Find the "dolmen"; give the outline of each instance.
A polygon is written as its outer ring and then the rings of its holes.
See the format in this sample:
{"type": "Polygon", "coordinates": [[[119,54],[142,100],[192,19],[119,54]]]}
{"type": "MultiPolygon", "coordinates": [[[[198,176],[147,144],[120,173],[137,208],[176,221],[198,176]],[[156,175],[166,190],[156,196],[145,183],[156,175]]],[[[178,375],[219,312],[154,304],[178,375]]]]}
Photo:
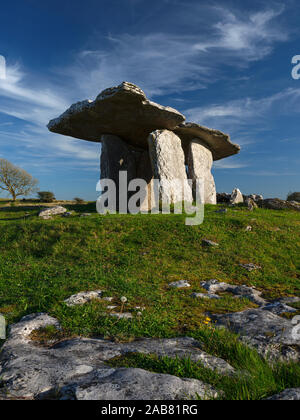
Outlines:
{"type": "Polygon", "coordinates": [[[151,210],[157,204],[153,195],[153,180],[159,180],[161,198],[170,203],[175,203],[182,200],[192,202],[196,195],[196,181],[200,179],[203,186],[201,199],[203,203],[216,204],[216,190],[215,183],[211,170],[214,161],[219,160],[238,153],[241,149],[238,145],[231,142],[229,135],[194,123],[185,122],[185,116],[175,109],[157,104],[149,100],[139,86],[124,81],[121,85],[107,89],[100,93],[94,101],[86,100],[74,104],[59,117],[50,121],[47,128],[52,132],[88,141],[101,143],[101,179],[112,179],[119,190],[119,173],[124,170],[127,174],[127,182],[137,179],[144,179],[148,186],[145,192],[145,200],[140,204],[143,211],[151,210]]]}

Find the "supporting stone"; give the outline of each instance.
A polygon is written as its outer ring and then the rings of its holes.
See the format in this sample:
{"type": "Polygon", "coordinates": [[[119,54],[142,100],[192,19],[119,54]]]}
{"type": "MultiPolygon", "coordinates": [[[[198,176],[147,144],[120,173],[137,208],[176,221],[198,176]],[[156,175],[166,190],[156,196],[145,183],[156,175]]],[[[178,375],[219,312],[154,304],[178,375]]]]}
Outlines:
{"type": "Polygon", "coordinates": [[[154,187],[153,180],[153,171],[150,158],[149,152],[148,150],[141,153],[140,159],[137,166],[137,178],[145,180],[147,183],[147,189],[145,192],[145,197],[143,201],[140,206],[140,210],[143,212],[151,211],[151,209],[155,207],[154,187]]]}
{"type": "Polygon", "coordinates": [[[188,183],[185,165],[185,159],[180,138],[173,132],[166,130],[156,130],[149,135],[148,140],[150,157],[154,176],[160,183],[160,191],[161,201],[165,203],[178,203],[184,201],[191,203],[192,201],[192,190],[188,183]]]}
{"type": "Polygon", "coordinates": [[[196,179],[205,184],[204,185],[202,190],[204,195],[201,199],[206,204],[217,204],[216,195],[216,191],[215,182],[211,170],[213,162],[213,157],[212,153],[208,148],[205,142],[199,139],[193,139],[190,143],[188,153],[188,166],[189,178],[193,180],[193,195],[196,200],[196,179]]]}
{"type": "Polygon", "coordinates": [[[119,171],[127,171],[127,186],[131,180],[136,178],[136,157],[137,151],[131,149],[123,140],[116,136],[112,135],[102,135],[101,138],[102,146],[100,163],[101,165],[101,179],[110,179],[114,181],[116,185],[117,197],[117,210],[119,207],[119,171]]]}

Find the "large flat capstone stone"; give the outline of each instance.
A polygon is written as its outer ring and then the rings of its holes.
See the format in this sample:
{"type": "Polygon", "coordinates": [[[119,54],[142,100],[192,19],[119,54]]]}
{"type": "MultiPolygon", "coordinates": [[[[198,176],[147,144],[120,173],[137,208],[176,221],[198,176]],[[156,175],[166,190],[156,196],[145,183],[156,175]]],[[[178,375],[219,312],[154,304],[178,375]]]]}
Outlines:
{"type": "Polygon", "coordinates": [[[195,123],[187,122],[179,125],[174,131],[182,140],[186,156],[188,155],[188,151],[189,145],[192,140],[196,138],[203,140],[211,151],[213,156],[213,161],[219,160],[232,155],[239,153],[240,149],[240,146],[231,142],[230,136],[220,131],[208,128],[195,123]]]}
{"type": "Polygon", "coordinates": [[[85,100],[74,104],[60,116],[50,121],[48,125],[49,130],[53,132],[89,141],[100,142],[102,134],[109,134],[121,137],[126,142],[132,145],[147,149],[147,140],[149,133],[157,129],[167,129],[172,130],[178,125],[184,121],[185,117],[178,111],[170,107],[165,107],[148,100],[145,94],[140,88],[133,84],[124,81],[121,85],[107,89],[100,93],[94,101],[85,100]]]}

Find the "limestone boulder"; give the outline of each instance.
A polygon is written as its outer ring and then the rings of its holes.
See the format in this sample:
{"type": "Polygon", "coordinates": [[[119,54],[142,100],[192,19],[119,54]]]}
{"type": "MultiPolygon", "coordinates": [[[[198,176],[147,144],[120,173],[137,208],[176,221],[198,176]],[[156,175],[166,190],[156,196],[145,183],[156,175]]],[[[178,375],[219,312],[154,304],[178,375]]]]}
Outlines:
{"type": "Polygon", "coordinates": [[[195,123],[187,122],[179,125],[174,131],[183,141],[183,145],[187,156],[187,152],[190,143],[193,139],[198,138],[204,141],[208,148],[212,152],[213,160],[219,160],[232,155],[239,153],[240,149],[240,146],[231,142],[229,135],[225,134],[220,131],[208,128],[195,123]]]}
{"type": "Polygon", "coordinates": [[[203,141],[199,139],[193,139],[190,143],[189,147],[188,158],[188,170],[189,176],[193,182],[193,195],[195,200],[196,198],[197,192],[201,198],[201,201],[205,204],[217,204],[215,182],[211,171],[213,160],[212,152],[208,149],[207,144],[203,141]],[[196,183],[197,179],[199,181],[198,192],[196,183]],[[203,184],[201,188],[200,184],[203,184]]]}
{"type": "Polygon", "coordinates": [[[67,209],[61,206],[54,206],[56,207],[52,207],[46,208],[40,211],[39,216],[41,218],[46,219],[56,215],[62,215],[66,213],[67,211],[67,209]]]}
{"type": "Polygon", "coordinates": [[[237,188],[235,189],[234,189],[231,195],[230,200],[230,204],[234,205],[242,203],[244,203],[244,199],[243,195],[239,189],[237,188]]]}
{"type": "Polygon", "coordinates": [[[192,193],[192,189],[188,182],[185,164],[185,159],[180,138],[172,132],[168,130],[156,130],[149,135],[148,139],[150,158],[153,170],[154,178],[160,181],[160,190],[162,202],[170,203],[177,203],[183,201],[191,203],[193,200],[192,193]]]}
{"type": "Polygon", "coordinates": [[[121,85],[107,89],[100,93],[94,101],[85,100],[74,104],[60,116],[50,121],[48,125],[48,129],[53,132],[85,140],[96,142],[100,142],[102,134],[110,134],[120,137],[126,142],[136,147],[148,148],[147,139],[149,134],[156,129],[165,129],[172,130],[178,125],[184,121],[185,117],[175,109],[157,104],[148,100],[144,92],[138,86],[124,81],[121,85]]]}

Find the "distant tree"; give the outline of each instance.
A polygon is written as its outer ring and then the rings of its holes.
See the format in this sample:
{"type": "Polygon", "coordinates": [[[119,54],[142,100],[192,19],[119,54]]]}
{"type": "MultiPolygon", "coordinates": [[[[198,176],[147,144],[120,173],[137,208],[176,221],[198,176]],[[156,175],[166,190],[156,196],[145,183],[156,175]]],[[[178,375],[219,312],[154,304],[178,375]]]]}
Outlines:
{"type": "Polygon", "coordinates": [[[85,202],[82,198],[76,197],[75,196],[74,200],[76,203],[77,204],[83,204],[85,202]]]}
{"type": "Polygon", "coordinates": [[[55,196],[53,192],[45,191],[40,191],[37,193],[39,198],[41,202],[48,203],[50,203],[54,201],[55,200],[55,196]]]}
{"type": "Polygon", "coordinates": [[[28,173],[24,170],[16,166],[5,159],[0,159],[0,190],[7,191],[12,197],[14,202],[18,196],[27,196],[31,193],[35,192],[37,189],[38,180],[34,178],[28,173]]]}

